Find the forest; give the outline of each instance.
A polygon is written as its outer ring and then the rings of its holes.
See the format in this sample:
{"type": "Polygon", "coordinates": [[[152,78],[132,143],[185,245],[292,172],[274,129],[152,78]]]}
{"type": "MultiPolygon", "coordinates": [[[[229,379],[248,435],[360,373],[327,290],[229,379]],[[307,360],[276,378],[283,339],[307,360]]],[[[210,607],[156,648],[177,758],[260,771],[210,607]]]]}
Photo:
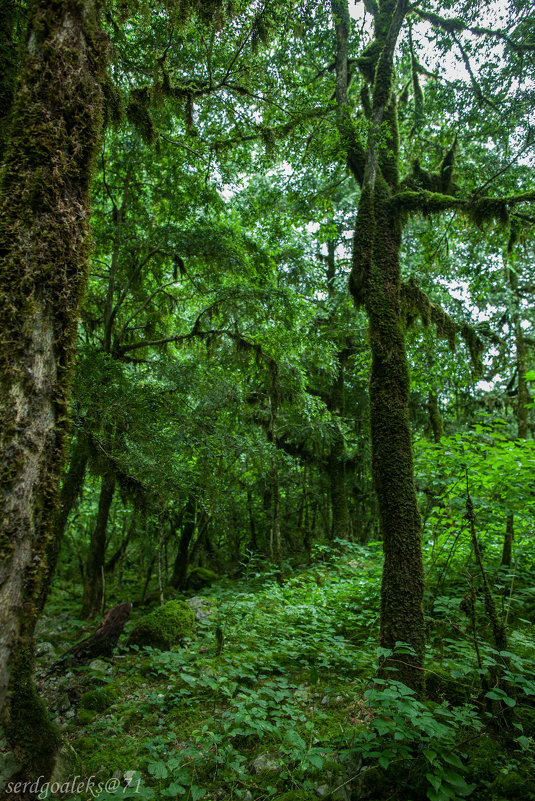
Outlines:
{"type": "Polygon", "coordinates": [[[535,10],[528,0],[96,0],[0,0],[0,793],[7,799],[242,801],[535,801],[535,312],[535,10]]]}

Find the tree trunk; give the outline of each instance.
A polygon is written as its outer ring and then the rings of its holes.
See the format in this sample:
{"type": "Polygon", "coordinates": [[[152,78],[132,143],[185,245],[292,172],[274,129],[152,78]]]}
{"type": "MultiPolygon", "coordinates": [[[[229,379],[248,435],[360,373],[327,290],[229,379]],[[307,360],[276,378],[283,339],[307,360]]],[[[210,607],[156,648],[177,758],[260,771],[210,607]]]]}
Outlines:
{"type": "MultiPolygon", "coordinates": [[[[372,469],[378,505],[385,560],[382,577],[380,643],[383,648],[394,649],[396,642],[408,643],[414,651],[413,656],[404,655],[399,663],[395,658],[385,660],[382,671],[384,675],[392,675],[389,668],[397,667],[396,678],[417,689],[423,689],[423,662],[425,643],[425,631],[423,611],[424,574],[421,544],[421,526],[413,474],[412,442],[409,421],[409,373],[405,347],[404,330],[399,301],[400,274],[399,259],[401,232],[399,221],[389,209],[388,196],[384,188],[376,186],[374,202],[375,231],[372,256],[366,290],[366,308],[369,318],[372,359],[370,382],[372,469]]],[[[361,201],[366,211],[366,197],[361,201]]]]}
{"type": "Polygon", "coordinates": [[[92,533],[84,579],[84,591],[81,615],[83,619],[88,619],[103,612],[104,600],[104,581],[105,559],[107,541],[106,537],[108,520],[116,485],[115,475],[112,470],[108,470],[102,477],[98,511],[96,523],[92,533]]]}
{"type": "Polygon", "coordinates": [[[88,255],[89,185],[99,140],[103,114],[101,83],[105,66],[104,39],[100,31],[96,4],[90,0],[33,3],[29,13],[29,27],[11,112],[0,179],[0,251],[3,266],[0,275],[0,453],[0,487],[2,502],[0,529],[0,709],[4,708],[9,685],[14,716],[7,711],[7,733],[19,757],[26,762],[26,777],[36,772],[49,775],[56,736],[36,699],[31,680],[34,626],[43,584],[47,581],[46,552],[53,533],[53,523],[67,427],[68,403],[80,301],[85,284],[88,255]]]}
{"type": "Polygon", "coordinates": [[[438,398],[436,392],[430,390],[428,394],[428,401],[427,405],[429,416],[429,420],[434,442],[438,444],[444,435],[443,418],[438,402],[438,398]]]}
{"type": "Polygon", "coordinates": [[[331,539],[347,539],[349,535],[349,516],[346,486],[346,475],[344,459],[344,439],[337,423],[334,423],[333,440],[328,464],[332,515],[331,539]]]}
{"type": "Polygon", "coordinates": [[[507,516],[506,525],[506,531],[504,537],[503,547],[502,550],[501,565],[508,568],[511,566],[512,552],[512,546],[514,538],[514,515],[510,512],[507,516]]]}
{"type": "Polygon", "coordinates": [[[347,152],[349,166],[361,189],[353,246],[353,260],[349,287],[356,305],[364,305],[368,317],[372,362],[370,378],[370,406],[372,471],[377,498],[385,559],[383,572],[381,598],[380,645],[393,652],[397,642],[408,643],[413,655],[404,653],[399,662],[394,654],[383,661],[381,672],[384,676],[392,676],[422,693],[424,685],[423,663],[425,642],[423,607],[424,575],[421,545],[421,529],[413,473],[412,445],[409,421],[409,373],[405,345],[405,323],[400,306],[401,275],[399,258],[403,220],[401,212],[393,207],[391,199],[399,187],[399,148],[396,98],[392,88],[394,77],[394,52],[404,18],[408,11],[408,0],[386,1],[374,7],[374,61],[367,78],[372,89],[368,113],[369,125],[366,148],[360,140],[352,122],[348,100],[348,42],[350,23],[347,0],[331,0],[337,41],[336,74],[337,125],[341,141],[347,152]]]}
{"type": "Polygon", "coordinates": [[[71,450],[69,469],[65,475],[61,489],[59,507],[54,524],[54,533],[47,547],[46,569],[47,577],[43,582],[39,604],[39,613],[44,608],[53,577],[55,572],[63,538],[69,516],[74,505],[82,490],[88,458],[87,441],[80,433],[71,450]]]}
{"type": "Polygon", "coordinates": [[[331,533],[332,539],[347,539],[349,535],[349,515],[346,482],[346,470],[344,458],[345,451],[344,442],[339,419],[344,410],[344,367],[348,352],[344,351],[338,354],[339,366],[329,400],[328,406],[332,416],[333,436],[328,467],[329,473],[332,515],[332,524],[331,533]]]}
{"type": "Polygon", "coordinates": [[[174,588],[182,590],[186,588],[189,563],[189,552],[190,544],[195,532],[196,524],[196,503],[194,498],[190,498],[187,502],[183,515],[183,525],[179,542],[178,552],[175,559],[171,584],[174,588]]]}

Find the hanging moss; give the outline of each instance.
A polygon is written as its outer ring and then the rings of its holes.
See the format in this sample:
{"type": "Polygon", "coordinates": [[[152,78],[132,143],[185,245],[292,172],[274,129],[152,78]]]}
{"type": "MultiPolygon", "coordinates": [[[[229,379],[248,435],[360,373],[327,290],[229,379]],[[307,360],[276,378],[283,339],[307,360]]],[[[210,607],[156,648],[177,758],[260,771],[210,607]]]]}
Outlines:
{"type": "Polygon", "coordinates": [[[431,321],[435,325],[438,336],[448,342],[450,350],[455,351],[457,335],[460,335],[467,345],[474,370],[479,371],[481,367],[481,357],[483,349],[483,344],[475,329],[465,323],[458,323],[437,304],[432,303],[427,294],[420,289],[412,277],[407,282],[403,282],[400,287],[400,296],[402,311],[408,328],[419,318],[426,328],[431,321]]]}
{"type": "Polygon", "coordinates": [[[507,201],[503,199],[484,197],[480,197],[470,202],[466,209],[467,213],[470,218],[478,227],[482,227],[493,222],[497,222],[506,225],[509,221],[509,215],[507,201]]]}
{"type": "Polygon", "coordinates": [[[122,94],[118,86],[113,81],[108,73],[103,82],[104,106],[104,127],[110,126],[117,127],[123,122],[124,116],[124,106],[122,94]]]}
{"type": "Polygon", "coordinates": [[[149,145],[154,142],[156,133],[154,123],[150,111],[151,97],[152,95],[150,86],[144,86],[131,91],[128,104],[126,110],[126,115],[128,120],[140,134],[144,142],[149,145]]]}
{"type": "Polygon", "coordinates": [[[472,327],[464,323],[460,329],[460,333],[468,348],[472,364],[474,368],[477,372],[480,372],[482,368],[481,358],[483,350],[483,344],[480,338],[472,327]]]}

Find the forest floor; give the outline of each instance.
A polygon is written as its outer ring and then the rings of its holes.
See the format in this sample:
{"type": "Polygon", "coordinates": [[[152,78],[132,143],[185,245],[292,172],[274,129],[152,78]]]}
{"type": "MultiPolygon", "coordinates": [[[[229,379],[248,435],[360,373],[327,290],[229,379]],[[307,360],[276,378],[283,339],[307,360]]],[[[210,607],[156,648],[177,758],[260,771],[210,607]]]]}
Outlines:
{"type": "MultiPolygon", "coordinates": [[[[197,634],[182,647],[168,651],[119,648],[113,660],[98,660],[47,677],[46,670],[58,655],[83,637],[89,629],[67,607],[63,590],[58,585],[39,627],[39,688],[65,737],[62,777],[50,798],[87,799],[220,799],[308,801],[315,799],[392,799],[441,801],[471,797],[477,801],[535,800],[535,762],[532,754],[535,731],[534,633],[530,619],[510,613],[509,655],[499,654],[489,644],[482,607],[478,634],[479,664],[469,620],[462,612],[465,585],[452,583],[428,599],[429,650],[426,666],[428,700],[423,704],[400,682],[375,680],[381,567],[380,547],[345,543],[341,548],[317,548],[313,563],[292,570],[283,584],[261,564],[250,563],[240,580],[222,580],[202,591],[211,613],[197,623],[197,634]],[[87,784],[73,792],[68,779],[78,776],[87,784]],[[508,682],[488,684],[498,669],[508,682]]],[[[148,608],[135,607],[127,631],[148,608]]],[[[523,611],[531,597],[526,583],[523,611]]],[[[522,599],[521,583],[517,575],[517,591],[522,599]]]]}

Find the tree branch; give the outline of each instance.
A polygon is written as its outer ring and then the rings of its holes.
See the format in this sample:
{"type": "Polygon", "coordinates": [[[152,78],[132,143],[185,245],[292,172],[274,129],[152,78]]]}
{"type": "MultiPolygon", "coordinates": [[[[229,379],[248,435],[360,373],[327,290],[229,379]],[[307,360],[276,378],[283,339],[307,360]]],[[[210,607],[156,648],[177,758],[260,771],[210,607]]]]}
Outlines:
{"type": "Polygon", "coordinates": [[[362,185],[364,177],[365,155],[364,148],[358,137],[351,115],[347,96],[348,82],[348,41],[350,22],[347,0],[331,0],[331,8],[335,26],[336,38],[336,85],[335,94],[337,105],[337,126],[341,142],[347,154],[348,165],[358,183],[362,185]]]}
{"type": "Polygon", "coordinates": [[[514,42],[504,31],[495,31],[485,27],[468,25],[458,18],[448,19],[442,17],[432,12],[428,12],[416,7],[412,7],[411,11],[421,18],[442,29],[451,34],[466,31],[478,36],[484,35],[499,39],[503,41],[516,52],[519,53],[530,51],[535,51],[535,42],[521,43],[514,42]]]}

